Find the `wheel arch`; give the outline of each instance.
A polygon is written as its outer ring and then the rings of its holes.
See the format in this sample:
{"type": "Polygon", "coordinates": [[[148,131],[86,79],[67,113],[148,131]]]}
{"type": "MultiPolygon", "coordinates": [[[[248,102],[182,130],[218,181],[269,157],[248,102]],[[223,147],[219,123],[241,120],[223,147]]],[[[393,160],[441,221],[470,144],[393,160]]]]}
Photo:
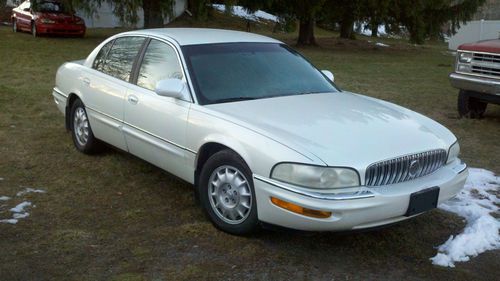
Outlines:
{"type": "Polygon", "coordinates": [[[75,101],[77,100],[81,100],[80,96],[75,93],[70,93],[68,96],[65,109],[65,126],[66,130],[70,130],[70,114],[71,108],[75,101]]]}
{"type": "Polygon", "coordinates": [[[204,165],[211,156],[220,151],[225,150],[229,150],[233,152],[241,158],[247,166],[251,169],[251,163],[249,162],[248,155],[245,151],[241,145],[227,141],[216,140],[212,139],[213,140],[206,141],[198,150],[195,161],[194,178],[194,184],[196,188],[198,185],[199,177],[202,169],[204,165]]]}

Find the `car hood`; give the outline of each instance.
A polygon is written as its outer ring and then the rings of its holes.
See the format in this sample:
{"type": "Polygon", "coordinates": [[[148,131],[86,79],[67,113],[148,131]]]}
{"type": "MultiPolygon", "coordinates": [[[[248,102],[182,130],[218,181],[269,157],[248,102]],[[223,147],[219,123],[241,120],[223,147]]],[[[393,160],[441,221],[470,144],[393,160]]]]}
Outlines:
{"type": "Polygon", "coordinates": [[[458,50],[472,51],[479,52],[500,53],[500,39],[495,39],[493,40],[486,40],[473,43],[469,43],[463,44],[458,47],[458,50]]]}
{"type": "Polygon", "coordinates": [[[208,105],[207,107],[233,122],[273,139],[301,153],[306,156],[312,154],[329,166],[348,166],[362,170],[372,163],[404,155],[436,149],[448,149],[451,144],[456,141],[455,136],[445,127],[430,119],[405,108],[380,100],[346,92],[314,94],[273,98],[208,105]]]}

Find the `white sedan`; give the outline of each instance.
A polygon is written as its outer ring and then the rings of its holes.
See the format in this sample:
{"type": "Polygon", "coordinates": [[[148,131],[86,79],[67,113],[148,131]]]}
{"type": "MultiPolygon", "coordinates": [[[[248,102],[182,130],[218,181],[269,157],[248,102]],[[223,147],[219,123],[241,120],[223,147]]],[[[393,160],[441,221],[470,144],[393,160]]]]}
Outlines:
{"type": "Polygon", "coordinates": [[[262,223],[302,230],[321,231],[351,230],[375,227],[408,219],[436,207],[440,203],[453,197],[462,189],[468,173],[465,164],[458,158],[459,148],[456,137],[445,127],[430,119],[412,111],[384,101],[340,90],[333,82],[333,74],[328,71],[320,71],[298,53],[280,41],[255,34],[227,30],[167,28],[122,33],[105,40],[85,60],[65,63],[58,70],[53,95],[59,110],[64,113],[67,129],[71,131],[75,147],[83,153],[96,153],[104,142],[131,153],[193,184],[205,212],[216,227],[233,234],[243,234],[253,231],[262,223]]]}

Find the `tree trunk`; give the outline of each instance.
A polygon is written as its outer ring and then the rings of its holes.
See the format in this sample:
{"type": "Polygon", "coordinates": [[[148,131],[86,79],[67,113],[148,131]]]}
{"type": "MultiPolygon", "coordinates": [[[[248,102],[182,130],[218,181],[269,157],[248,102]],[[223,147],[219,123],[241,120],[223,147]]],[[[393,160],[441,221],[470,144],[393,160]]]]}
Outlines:
{"type": "Polygon", "coordinates": [[[378,24],[373,24],[372,22],[371,27],[371,37],[378,37],[378,26],[379,28],[378,24]]]}
{"type": "Polygon", "coordinates": [[[314,33],[314,19],[312,18],[308,18],[306,19],[301,19],[299,25],[299,36],[298,38],[297,45],[313,45],[313,46],[317,45],[315,40],[314,33]]]}
{"type": "Polygon", "coordinates": [[[340,24],[340,38],[349,39],[355,39],[355,36],[353,30],[354,21],[353,20],[349,18],[350,19],[344,19],[340,24]]]}
{"type": "Polygon", "coordinates": [[[163,27],[163,15],[161,9],[161,5],[160,0],[143,0],[144,20],[144,28],[150,28],[163,27]]]}

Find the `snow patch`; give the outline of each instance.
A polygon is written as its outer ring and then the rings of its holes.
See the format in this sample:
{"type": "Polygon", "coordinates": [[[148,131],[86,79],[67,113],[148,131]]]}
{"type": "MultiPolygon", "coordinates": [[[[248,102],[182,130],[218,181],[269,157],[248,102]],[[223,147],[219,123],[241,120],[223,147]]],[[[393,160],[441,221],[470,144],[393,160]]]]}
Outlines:
{"type": "Polygon", "coordinates": [[[469,176],[463,189],[455,198],[443,203],[439,205],[441,209],[458,214],[466,219],[467,224],[463,232],[455,236],[452,235],[445,243],[438,247],[438,254],[431,259],[433,264],[448,267],[455,267],[455,262],[460,262],[469,261],[471,257],[474,257],[488,250],[500,249],[500,220],[494,217],[494,214],[499,215],[500,200],[498,196],[500,189],[500,177],[495,176],[493,172],[482,169],[469,168],[469,176]]]}
{"type": "Polygon", "coordinates": [[[29,188],[24,189],[26,190],[20,191],[15,195],[18,197],[22,196],[29,193],[46,193],[46,191],[45,190],[29,188]]]}
{"type": "Polygon", "coordinates": [[[25,201],[19,204],[15,207],[10,209],[11,212],[16,213],[23,213],[25,208],[31,206],[32,204],[32,203],[28,201],[25,201]]]}
{"type": "Polygon", "coordinates": [[[29,216],[29,213],[27,212],[23,212],[25,213],[14,213],[13,215],[13,219],[21,219],[25,218],[29,216]]]}
{"type": "MultiPolygon", "coordinates": [[[[0,219],[0,223],[17,224],[20,219],[27,218],[31,214],[25,210],[29,207],[34,208],[37,206],[28,201],[25,201],[8,210],[12,213],[12,218],[6,219],[0,219]]],[[[15,196],[19,197],[29,193],[46,193],[46,191],[41,189],[26,188],[20,191],[15,196]]],[[[0,201],[7,201],[11,199],[10,197],[6,196],[0,196],[0,201]]],[[[6,205],[1,205],[1,208],[8,206],[6,205]]]]}
{"type": "Polygon", "coordinates": [[[0,223],[16,224],[17,224],[18,220],[16,219],[2,219],[1,221],[0,219],[0,223]]]}
{"type": "MultiPolygon", "coordinates": [[[[259,10],[254,13],[250,13],[245,10],[242,6],[236,6],[238,5],[230,7],[232,8],[231,14],[239,17],[254,21],[258,21],[262,19],[265,20],[277,22],[279,21],[277,16],[268,13],[263,11],[259,10]]],[[[219,11],[224,12],[226,11],[226,6],[222,4],[212,4],[212,7],[219,11]]]]}
{"type": "MultiPolygon", "coordinates": [[[[366,22],[362,22],[360,23],[355,23],[354,26],[354,30],[359,30],[359,34],[361,34],[367,36],[371,36],[372,34],[372,32],[370,28],[368,28],[368,23],[366,22]]],[[[379,25],[377,31],[379,36],[387,36],[387,32],[384,24],[380,24],[382,25],[379,25]]]]}
{"type": "Polygon", "coordinates": [[[378,42],[374,44],[377,46],[384,47],[389,47],[391,46],[383,43],[378,42]]]}

